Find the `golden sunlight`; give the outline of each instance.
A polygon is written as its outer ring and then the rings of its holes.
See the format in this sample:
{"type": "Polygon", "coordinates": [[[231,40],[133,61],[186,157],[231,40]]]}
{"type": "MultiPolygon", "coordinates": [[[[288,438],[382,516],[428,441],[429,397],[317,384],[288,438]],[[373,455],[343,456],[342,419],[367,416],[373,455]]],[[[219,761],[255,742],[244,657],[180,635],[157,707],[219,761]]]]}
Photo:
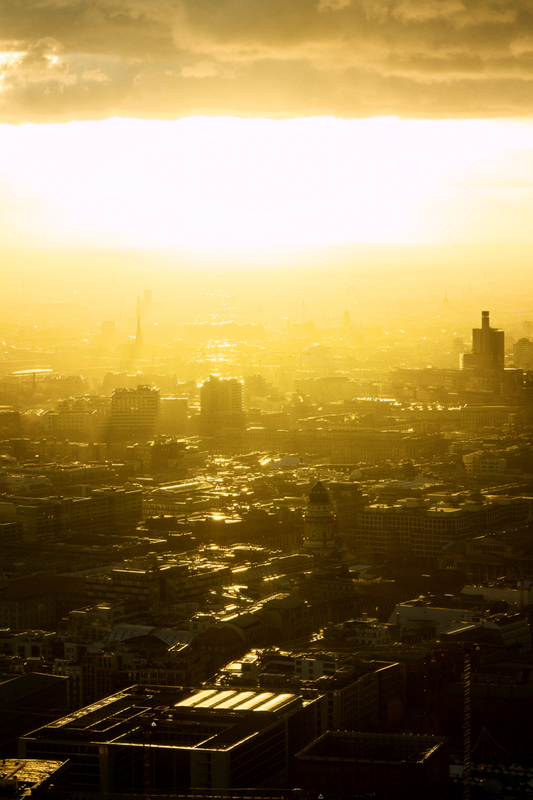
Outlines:
{"type": "Polygon", "coordinates": [[[311,118],[281,121],[207,117],[198,117],[169,122],[126,119],[47,125],[0,126],[0,201],[8,208],[0,229],[1,247],[35,246],[106,247],[241,246],[249,247],[354,243],[386,243],[390,244],[486,241],[531,241],[533,234],[528,223],[532,209],[533,123],[505,121],[422,121],[385,118],[346,121],[330,118],[311,118]]]}

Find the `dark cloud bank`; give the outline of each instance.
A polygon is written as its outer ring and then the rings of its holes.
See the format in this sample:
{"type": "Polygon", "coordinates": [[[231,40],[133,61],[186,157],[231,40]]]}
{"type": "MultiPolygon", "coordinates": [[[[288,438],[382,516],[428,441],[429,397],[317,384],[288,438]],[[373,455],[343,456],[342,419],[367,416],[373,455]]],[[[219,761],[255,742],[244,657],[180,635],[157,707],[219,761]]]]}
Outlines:
{"type": "Polygon", "coordinates": [[[98,119],[116,115],[152,118],[174,118],[192,114],[286,117],[330,114],[344,118],[390,114],[409,118],[530,116],[533,87],[533,7],[530,0],[314,0],[0,0],[1,75],[0,122],[98,119]]]}

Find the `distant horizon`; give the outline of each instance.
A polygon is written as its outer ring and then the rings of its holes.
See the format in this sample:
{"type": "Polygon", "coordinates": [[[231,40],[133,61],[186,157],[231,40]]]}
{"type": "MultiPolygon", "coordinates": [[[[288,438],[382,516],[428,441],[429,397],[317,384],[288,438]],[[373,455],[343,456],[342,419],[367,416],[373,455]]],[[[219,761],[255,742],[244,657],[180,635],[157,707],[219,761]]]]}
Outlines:
{"type": "Polygon", "coordinates": [[[112,118],[98,122],[74,122],[50,125],[0,126],[0,247],[128,249],[254,248],[259,254],[267,248],[317,248],[361,245],[533,245],[533,120],[419,120],[384,117],[348,120],[326,117],[277,120],[224,117],[192,117],[172,121],[112,118]]]}

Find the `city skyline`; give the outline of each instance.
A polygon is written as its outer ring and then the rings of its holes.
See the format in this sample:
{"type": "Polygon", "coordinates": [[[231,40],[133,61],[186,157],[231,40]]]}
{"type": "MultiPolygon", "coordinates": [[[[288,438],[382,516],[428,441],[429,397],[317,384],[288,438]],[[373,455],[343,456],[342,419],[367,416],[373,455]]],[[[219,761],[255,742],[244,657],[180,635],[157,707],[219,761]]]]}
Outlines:
{"type": "Polygon", "coordinates": [[[530,797],[533,784],[533,176],[533,8],[519,0],[0,0],[0,657],[0,751],[4,792],[44,797],[239,797],[243,800],[353,800],[354,794],[386,800],[530,797]]]}

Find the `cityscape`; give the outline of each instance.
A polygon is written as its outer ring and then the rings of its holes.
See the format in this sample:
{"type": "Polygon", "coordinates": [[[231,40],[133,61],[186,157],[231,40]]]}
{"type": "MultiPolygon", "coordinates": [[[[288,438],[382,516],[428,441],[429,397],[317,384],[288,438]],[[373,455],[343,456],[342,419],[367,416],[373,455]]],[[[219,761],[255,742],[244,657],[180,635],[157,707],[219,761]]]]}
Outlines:
{"type": "Polygon", "coordinates": [[[0,0],[0,800],[533,800],[533,7],[517,0],[0,0]]]}
{"type": "Polygon", "coordinates": [[[431,288],[424,313],[403,318],[406,305],[394,311],[383,291],[378,311],[364,280],[331,306],[317,277],[324,303],[318,304],[309,288],[294,321],[264,293],[260,304],[237,285],[221,299],[222,315],[174,318],[174,301],[143,288],[131,308],[105,320],[101,304],[34,301],[5,314],[0,385],[1,534],[0,649],[4,785],[61,797],[132,796],[320,797],[464,797],[465,785],[473,796],[529,796],[531,772],[533,569],[533,322],[524,311],[472,308],[496,292],[491,284],[468,285],[454,297],[431,288]]]}

